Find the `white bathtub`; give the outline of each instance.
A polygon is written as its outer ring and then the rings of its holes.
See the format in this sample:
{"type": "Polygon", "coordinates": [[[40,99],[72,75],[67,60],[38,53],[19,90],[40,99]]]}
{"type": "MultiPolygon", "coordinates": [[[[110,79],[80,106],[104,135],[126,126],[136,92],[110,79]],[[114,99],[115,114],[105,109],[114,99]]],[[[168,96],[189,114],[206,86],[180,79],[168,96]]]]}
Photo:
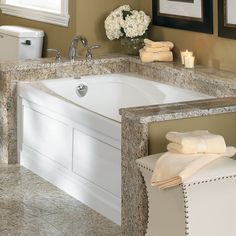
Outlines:
{"type": "Polygon", "coordinates": [[[47,87],[56,93],[69,100],[91,111],[108,118],[120,122],[121,118],[118,111],[120,108],[140,106],[169,103],[175,102],[209,98],[209,96],[204,94],[156,82],[145,80],[142,76],[127,74],[114,74],[110,75],[83,76],[81,80],[69,79],[65,79],[41,82],[47,87]],[[76,86],[82,83],[88,86],[88,91],[85,97],[78,97],[75,91],[76,86]]]}
{"type": "Polygon", "coordinates": [[[18,84],[18,153],[21,164],[44,178],[118,224],[120,224],[121,200],[121,145],[120,124],[121,118],[118,111],[120,107],[129,107],[185,101],[210,98],[209,96],[195,92],[155,82],[142,79],[138,76],[129,74],[110,74],[106,75],[85,76],[80,79],[71,78],[18,84]],[[79,97],[76,92],[76,87],[82,84],[88,87],[85,97],[79,97]]]}

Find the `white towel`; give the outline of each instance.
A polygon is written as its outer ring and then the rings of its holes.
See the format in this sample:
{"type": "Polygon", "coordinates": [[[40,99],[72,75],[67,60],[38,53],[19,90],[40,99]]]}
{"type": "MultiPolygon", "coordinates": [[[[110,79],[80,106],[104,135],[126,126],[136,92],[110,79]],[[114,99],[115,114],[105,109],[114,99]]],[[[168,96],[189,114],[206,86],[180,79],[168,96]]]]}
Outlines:
{"type": "Polygon", "coordinates": [[[144,42],[146,46],[154,48],[167,47],[171,50],[174,48],[174,44],[172,42],[168,41],[158,41],[156,42],[148,39],[144,39],[144,42]]]}
{"type": "Polygon", "coordinates": [[[226,150],[226,146],[224,138],[220,135],[213,134],[209,132],[206,130],[197,130],[199,131],[185,132],[187,133],[175,132],[171,132],[167,133],[166,137],[171,143],[167,145],[167,150],[171,152],[181,153],[186,154],[207,153],[216,154],[224,153],[226,150]]]}
{"type": "Polygon", "coordinates": [[[145,51],[144,49],[140,49],[139,51],[140,53],[140,57],[141,61],[145,63],[157,61],[173,61],[173,53],[170,51],[158,52],[154,53],[145,51]]]}
{"type": "Polygon", "coordinates": [[[145,52],[157,53],[158,52],[166,52],[170,51],[170,48],[168,47],[154,47],[144,46],[143,48],[145,52]]]}
{"type": "Polygon", "coordinates": [[[233,157],[236,153],[236,147],[227,147],[225,153],[221,154],[191,154],[193,155],[180,154],[168,152],[164,154],[157,160],[153,174],[151,180],[151,186],[157,186],[162,189],[173,187],[180,184],[185,180],[195,174],[198,170],[212,162],[220,158],[227,157],[233,157]]]}

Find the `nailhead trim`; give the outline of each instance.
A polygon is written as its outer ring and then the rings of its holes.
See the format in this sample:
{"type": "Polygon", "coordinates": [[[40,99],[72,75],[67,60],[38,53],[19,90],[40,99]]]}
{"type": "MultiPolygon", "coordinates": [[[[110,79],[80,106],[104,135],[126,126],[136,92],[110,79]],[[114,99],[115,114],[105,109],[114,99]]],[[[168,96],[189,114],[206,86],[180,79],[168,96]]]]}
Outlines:
{"type": "Polygon", "coordinates": [[[189,186],[187,187],[194,186],[202,184],[212,183],[218,181],[229,179],[236,178],[236,175],[230,175],[228,176],[224,176],[212,179],[202,181],[190,183],[188,184],[183,184],[183,189],[184,187],[185,186],[189,186]]]}
{"type": "Polygon", "coordinates": [[[230,175],[228,176],[224,176],[216,178],[203,181],[195,182],[187,184],[181,184],[182,188],[183,195],[184,201],[184,206],[185,212],[184,210],[185,216],[185,236],[189,236],[190,232],[189,231],[189,212],[188,207],[189,209],[188,202],[187,187],[194,186],[202,184],[206,184],[211,183],[218,181],[229,179],[236,178],[236,175],[230,175]]]}
{"type": "Polygon", "coordinates": [[[182,190],[184,201],[184,205],[185,221],[185,236],[188,236],[189,234],[189,214],[188,207],[189,209],[188,202],[189,202],[188,198],[186,185],[181,184],[182,190]]]}
{"type": "MultiPolygon", "coordinates": [[[[203,181],[194,182],[192,183],[186,184],[180,183],[182,184],[178,185],[182,187],[182,191],[184,200],[184,204],[185,222],[185,236],[189,236],[189,213],[188,208],[189,208],[188,204],[189,202],[187,192],[187,187],[194,186],[202,184],[212,183],[218,181],[228,179],[236,178],[236,174],[234,175],[224,176],[216,178],[203,181]]],[[[149,171],[153,173],[153,170],[143,165],[138,163],[138,166],[149,171]]],[[[148,205],[149,203],[149,198],[148,200],[148,205]]]]}
{"type": "MultiPolygon", "coordinates": [[[[148,209],[147,208],[148,212],[147,226],[146,224],[147,227],[145,228],[144,235],[146,235],[149,223],[149,208],[150,204],[149,197],[147,189],[147,184],[145,179],[143,175],[142,176],[145,183],[145,187],[147,195],[147,199],[148,209]]],[[[151,172],[152,172],[154,171],[138,163],[138,166],[147,170],[151,172]]]]}
{"type": "Polygon", "coordinates": [[[148,170],[148,171],[153,173],[154,171],[152,169],[148,168],[147,167],[143,165],[138,163],[138,166],[144,169],[148,170]]]}

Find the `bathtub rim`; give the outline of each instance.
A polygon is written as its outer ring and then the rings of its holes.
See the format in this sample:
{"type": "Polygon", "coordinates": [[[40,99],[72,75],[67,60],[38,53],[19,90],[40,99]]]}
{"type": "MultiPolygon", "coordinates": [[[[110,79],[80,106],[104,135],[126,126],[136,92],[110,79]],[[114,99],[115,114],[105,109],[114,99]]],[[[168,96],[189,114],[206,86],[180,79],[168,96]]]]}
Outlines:
{"type": "Polygon", "coordinates": [[[78,122],[87,127],[91,127],[104,136],[108,136],[112,139],[115,146],[118,146],[118,142],[120,145],[121,139],[120,132],[121,126],[121,122],[116,121],[91,111],[70,101],[60,96],[55,96],[51,94],[40,89],[34,87],[29,84],[31,83],[19,82],[17,85],[17,97],[21,97],[20,98],[49,110],[49,111],[54,112],[60,116],[63,116],[73,121],[74,122],[78,122]],[[61,109],[57,109],[57,107],[61,108],[61,106],[65,109],[62,113],[61,109]],[[44,100],[46,100],[49,99],[50,103],[45,103],[44,100]],[[54,105],[57,104],[57,106],[54,105]]]}

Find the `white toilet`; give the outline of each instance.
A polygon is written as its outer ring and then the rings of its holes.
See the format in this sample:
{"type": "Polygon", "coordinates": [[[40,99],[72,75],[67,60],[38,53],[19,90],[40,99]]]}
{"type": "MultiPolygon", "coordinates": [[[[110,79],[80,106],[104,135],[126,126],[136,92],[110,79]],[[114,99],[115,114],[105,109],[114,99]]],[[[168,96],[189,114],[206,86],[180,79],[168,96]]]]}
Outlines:
{"type": "Polygon", "coordinates": [[[0,60],[4,60],[27,59],[34,59],[41,58],[42,54],[42,52],[44,32],[41,30],[17,26],[7,26],[3,25],[5,26],[0,26],[0,60]]]}

